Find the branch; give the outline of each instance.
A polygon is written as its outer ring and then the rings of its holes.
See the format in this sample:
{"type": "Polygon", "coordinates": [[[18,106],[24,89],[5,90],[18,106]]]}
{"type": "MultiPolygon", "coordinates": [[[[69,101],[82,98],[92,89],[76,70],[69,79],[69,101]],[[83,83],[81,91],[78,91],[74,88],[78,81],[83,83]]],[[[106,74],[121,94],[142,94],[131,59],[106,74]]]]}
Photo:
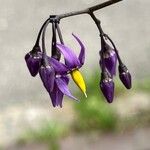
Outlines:
{"type": "Polygon", "coordinates": [[[124,1],[122,0],[110,0],[108,1],[107,1],[103,3],[97,5],[89,8],[90,10],[90,11],[94,12],[95,11],[103,8],[113,4],[117,3],[121,1],[124,1]]]}
{"type": "MultiPolygon", "coordinates": [[[[96,21],[96,19],[93,15],[93,12],[103,8],[109,6],[118,2],[122,1],[124,0],[109,0],[107,1],[102,3],[88,8],[80,11],[75,11],[59,15],[50,15],[50,16],[43,24],[39,32],[35,46],[38,46],[39,44],[40,37],[43,29],[47,22],[52,22],[50,23],[57,21],[55,22],[59,22],[61,19],[72,16],[84,14],[89,14],[93,19],[98,27],[99,29],[99,22],[98,18],[96,21]]],[[[59,34],[59,28],[57,28],[58,32],[59,34]]],[[[60,37],[62,40],[61,36],[60,37]]],[[[101,30],[100,28],[99,30],[101,30]]],[[[59,35],[61,35],[60,33],[59,35]]]]}
{"type": "Polygon", "coordinates": [[[109,6],[118,2],[122,1],[124,0],[110,0],[102,3],[88,8],[80,11],[76,11],[63,14],[59,15],[57,15],[57,17],[59,20],[67,17],[78,15],[85,14],[90,14],[88,13],[93,12],[103,8],[109,6]]]}

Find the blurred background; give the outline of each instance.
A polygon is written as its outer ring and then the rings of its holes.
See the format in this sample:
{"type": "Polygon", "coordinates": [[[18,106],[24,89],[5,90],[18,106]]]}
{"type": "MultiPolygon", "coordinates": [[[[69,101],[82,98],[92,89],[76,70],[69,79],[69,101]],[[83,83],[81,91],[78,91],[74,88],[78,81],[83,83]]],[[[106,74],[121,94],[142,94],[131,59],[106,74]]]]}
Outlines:
{"type": "MultiPolygon", "coordinates": [[[[87,150],[113,150],[150,150],[150,145],[149,141],[150,135],[150,61],[150,20],[149,16],[150,12],[150,0],[125,0],[119,3],[110,6],[100,10],[95,13],[97,17],[101,20],[103,29],[113,40],[117,46],[120,54],[124,62],[128,67],[132,75],[133,81],[133,88],[129,91],[126,90],[119,80],[118,76],[116,76],[115,83],[115,98],[113,104],[109,105],[103,97],[99,88],[100,73],[99,64],[99,57],[98,52],[100,49],[100,41],[97,29],[94,23],[88,15],[77,16],[61,20],[61,28],[65,42],[78,53],[79,49],[71,34],[74,33],[80,37],[86,47],[86,61],[82,69],[87,85],[87,92],[88,96],[87,100],[71,81],[70,85],[70,90],[81,102],[77,103],[65,97],[64,99],[63,108],[53,108],[48,94],[44,88],[38,76],[35,78],[31,77],[27,69],[24,59],[24,55],[31,50],[35,42],[39,30],[43,22],[47,19],[49,15],[56,14],[60,14],[74,10],[79,10],[103,2],[104,0],[31,0],[0,0],[0,66],[1,70],[0,77],[0,150],[29,150],[33,149],[40,150],[74,150],[78,149],[87,150]]],[[[51,34],[50,27],[47,32],[47,48],[50,52],[51,34]]]]}

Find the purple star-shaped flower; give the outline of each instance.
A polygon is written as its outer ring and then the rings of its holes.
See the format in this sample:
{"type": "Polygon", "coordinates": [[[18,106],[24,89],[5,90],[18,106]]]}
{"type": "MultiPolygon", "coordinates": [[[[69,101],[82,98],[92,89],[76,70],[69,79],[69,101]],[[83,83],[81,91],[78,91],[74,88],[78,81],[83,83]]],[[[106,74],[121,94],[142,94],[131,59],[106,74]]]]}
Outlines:
{"type": "Polygon", "coordinates": [[[64,56],[65,64],[66,68],[68,69],[68,73],[70,73],[72,78],[77,85],[80,89],[85,95],[86,96],[87,96],[86,93],[86,88],[84,80],[81,73],[79,72],[79,68],[81,68],[84,63],[85,59],[85,48],[83,44],[79,38],[73,34],[72,34],[75,39],[76,39],[79,44],[81,48],[78,58],[76,55],[71,48],[70,48],[65,45],[57,43],[56,45],[57,47],[63,55],[64,56]]]}
{"type": "MultiPolygon", "coordinates": [[[[57,60],[51,57],[52,58],[48,57],[48,60],[50,64],[51,64],[55,71],[55,75],[53,91],[49,92],[52,101],[53,107],[58,106],[62,107],[62,102],[64,94],[65,95],[75,100],[77,100],[71,93],[68,88],[69,79],[68,74],[77,70],[84,64],[85,56],[85,50],[84,46],[78,37],[73,34],[73,35],[80,45],[81,49],[79,56],[77,57],[73,51],[74,50],[72,50],[66,46],[62,44],[58,44],[57,42],[57,47],[64,56],[65,62],[65,64],[64,64],[57,60]]],[[[83,87],[78,86],[81,88],[83,87]]],[[[82,79],[81,80],[83,83],[82,79]]]]}
{"type": "Polygon", "coordinates": [[[57,60],[53,58],[49,58],[51,57],[48,58],[50,63],[53,67],[55,71],[55,75],[54,84],[53,90],[50,92],[49,92],[52,102],[52,103],[54,107],[58,106],[62,107],[62,102],[64,94],[65,95],[75,100],[77,100],[71,93],[68,88],[69,78],[67,75],[68,70],[65,65],[60,62],[57,60]]]}

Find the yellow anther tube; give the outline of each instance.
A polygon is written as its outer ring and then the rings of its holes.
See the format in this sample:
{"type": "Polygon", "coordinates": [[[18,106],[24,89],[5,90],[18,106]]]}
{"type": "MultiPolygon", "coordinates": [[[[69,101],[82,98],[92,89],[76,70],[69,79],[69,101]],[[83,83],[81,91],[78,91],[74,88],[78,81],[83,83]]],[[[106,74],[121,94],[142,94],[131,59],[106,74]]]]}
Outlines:
{"type": "Polygon", "coordinates": [[[70,72],[70,73],[72,77],[72,78],[76,84],[84,94],[85,96],[86,97],[87,97],[86,90],[86,86],[82,75],[78,69],[76,69],[70,72]]]}

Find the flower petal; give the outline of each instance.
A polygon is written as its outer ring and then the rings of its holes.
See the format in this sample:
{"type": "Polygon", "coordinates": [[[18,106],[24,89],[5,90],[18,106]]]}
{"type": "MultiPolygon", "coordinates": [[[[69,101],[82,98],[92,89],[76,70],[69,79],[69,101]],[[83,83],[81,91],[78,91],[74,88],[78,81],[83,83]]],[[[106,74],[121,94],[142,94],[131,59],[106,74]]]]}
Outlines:
{"type": "Polygon", "coordinates": [[[54,86],[55,72],[53,67],[49,66],[43,67],[45,66],[41,66],[40,70],[39,71],[40,76],[44,86],[48,92],[51,92],[52,91],[54,86]]]}
{"type": "Polygon", "coordinates": [[[54,87],[53,91],[49,93],[52,101],[52,103],[54,107],[58,106],[62,107],[62,103],[63,97],[64,94],[58,89],[60,88],[58,88],[56,83],[54,83],[54,87]]]}
{"type": "MultiPolygon", "coordinates": [[[[54,88],[52,92],[49,93],[52,101],[52,103],[54,107],[58,106],[62,107],[62,102],[64,94],[61,92],[56,83],[55,81],[54,86],[54,88]]],[[[69,80],[70,79],[66,76],[61,77],[61,78],[68,86],[69,80]]]]}
{"type": "Polygon", "coordinates": [[[69,70],[66,65],[65,65],[57,60],[51,57],[48,57],[48,60],[53,67],[56,73],[57,74],[58,74],[62,75],[67,74],[68,70],[69,70]]]}
{"type": "MultiPolygon", "coordinates": [[[[64,94],[60,91],[58,87],[57,88],[58,90],[56,104],[57,102],[57,106],[60,105],[58,106],[62,107],[62,103],[64,94]]],[[[61,78],[68,86],[69,81],[69,77],[65,76],[61,77],[61,78]]]]}
{"type": "MultiPolygon", "coordinates": [[[[57,92],[56,105],[62,107],[62,103],[64,94],[58,89],[57,92]]],[[[58,87],[57,86],[57,88],[58,88],[58,87]]]]}
{"type": "Polygon", "coordinates": [[[56,78],[55,81],[58,87],[62,93],[71,98],[77,100],[70,92],[67,85],[67,82],[65,81],[66,79],[65,80],[62,76],[62,78],[56,78]]]}
{"type": "Polygon", "coordinates": [[[77,67],[80,66],[80,63],[77,57],[73,51],[69,48],[66,46],[62,44],[58,44],[58,42],[56,46],[57,46],[57,47],[64,56],[65,60],[65,64],[70,68],[68,69],[72,69],[77,67]]]}
{"type": "Polygon", "coordinates": [[[54,82],[54,87],[52,92],[49,93],[53,106],[54,107],[56,107],[56,101],[57,91],[55,83],[54,82]]]}
{"type": "Polygon", "coordinates": [[[81,65],[83,65],[85,60],[85,48],[83,44],[79,38],[72,33],[72,34],[79,44],[81,48],[80,53],[78,58],[80,62],[81,65]]]}
{"type": "Polygon", "coordinates": [[[61,78],[68,86],[69,81],[69,77],[67,76],[61,76],[61,78]]]}

